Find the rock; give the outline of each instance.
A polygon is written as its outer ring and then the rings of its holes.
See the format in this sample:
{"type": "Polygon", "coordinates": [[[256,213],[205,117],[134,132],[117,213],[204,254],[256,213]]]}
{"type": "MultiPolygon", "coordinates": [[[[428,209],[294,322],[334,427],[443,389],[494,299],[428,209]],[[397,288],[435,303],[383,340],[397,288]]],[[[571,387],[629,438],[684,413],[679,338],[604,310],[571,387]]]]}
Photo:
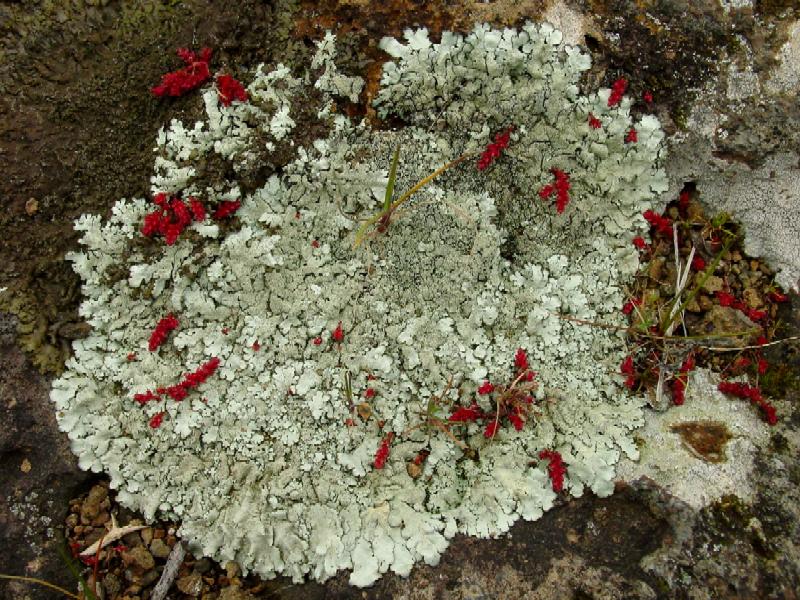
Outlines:
{"type": "Polygon", "coordinates": [[[96,517],[92,520],[91,525],[95,527],[101,526],[105,524],[105,523],[109,521],[110,517],[109,513],[107,511],[103,511],[96,517]]]}
{"type": "Polygon", "coordinates": [[[205,557],[198,560],[194,565],[193,570],[200,574],[204,574],[208,572],[213,566],[213,564],[211,560],[205,557]]]}
{"type": "Polygon", "coordinates": [[[155,565],[154,559],[151,553],[143,546],[139,545],[126,552],[122,552],[122,557],[125,564],[141,571],[146,571],[152,569],[155,565]]]}
{"type": "Polygon", "coordinates": [[[704,295],[699,295],[698,301],[700,308],[704,311],[708,311],[712,309],[715,304],[708,296],[704,295]]]}
{"type": "Polygon", "coordinates": [[[114,598],[119,596],[122,586],[122,581],[113,573],[108,573],[103,579],[101,583],[105,592],[105,596],[108,598],[114,598]]]}
{"type": "Polygon", "coordinates": [[[224,566],[226,572],[226,576],[230,579],[232,579],[240,574],[241,571],[239,566],[236,562],[232,561],[228,561],[224,566]]]}
{"type": "Polygon", "coordinates": [[[202,590],[203,584],[201,576],[195,572],[178,579],[176,583],[177,588],[183,593],[190,596],[195,597],[199,596],[202,590]]]}
{"type": "Polygon", "coordinates": [[[154,557],[164,559],[168,557],[171,549],[162,539],[154,539],[150,544],[150,551],[154,557]]]}
{"type": "Polygon", "coordinates": [[[153,529],[149,527],[144,529],[139,532],[143,542],[145,545],[149,545],[153,539],[153,529]]]}
{"type": "Polygon", "coordinates": [[[723,281],[720,277],[712,275],[707,278],[702,287],[703,290],[708,292],[713,293],[717,291],[721,291],[723,287],[723,281]]]}
{"type": "Polygon", "coordinates": [[[38,210],[39,206],[38,199],[31,197],[26,201],[25,206],[25,211],[29,216],[33,216],[38,210]]]}
{"type": "Polygon", "coordinates": [[[417,479],[421,475],[423,468],[419,465],[412,461],[407,463],[407,472],[409,476],[413,479],[417,479]]]}
{"type": "Polygon", "coordinates": [[[693,313],[699,313],[704,312],[703,309],[699,303],[697,298],[695,296],[686,306],[686,310],[693,313]]]}
{"type": "Polygon", "coordinates": [[[102,502],[107,498],[108,490],[105,486],[99,485],[93,486],[81,507],[81,522],[84,524],[89,524],[100,514],[102,502]]]}
{"type": "Polygon", "coordinates": [[[666,260],[664,256],[658,256],[653,258],[650,262],[648,269],[648,276],[654,281],[660,282],[662,277],[664,267],[666,260]]]}
{"type": "Polygon", "coordinates": [[[750,335],[729,336],[733,333],[750,332],[755,335],[761,329],[740,311],[731,307],[723,307],[715,304],[695,326],[689,326],[689,334],[695,336],[705,336],[709,337],[722,336],[713,340],[715,345],[730,347],[741,347],[747,345],[750,335]]]}
{"type": "Polygon", "coordinates": [[[219,600],[253,600],[255,596],[237,586],[230,586],[222,589],[219,596],[219,600]]]}
{"type": "Polygon", "coordinates": [[[751,308],[758,309],[763,306],[763,302],[757,290],[751,287],[747,287],[743,292],[743,299],[746,304],[751,308]]]}
{"type": "Polygon", "coordinates": [[[160,578],[161,573],[156,569],[148,571],[141,576],[138,581],[138,584],[142,586],[143,588],[148,586],[156,581],[160,578]]]}

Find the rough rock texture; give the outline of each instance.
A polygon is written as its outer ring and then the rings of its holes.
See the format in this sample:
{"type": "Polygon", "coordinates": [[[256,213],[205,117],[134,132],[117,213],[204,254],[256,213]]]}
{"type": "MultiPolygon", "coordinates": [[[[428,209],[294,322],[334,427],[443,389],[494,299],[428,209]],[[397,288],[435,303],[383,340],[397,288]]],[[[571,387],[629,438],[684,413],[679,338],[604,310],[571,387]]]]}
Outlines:
{"type": "MultiPolygon", "coordinates": [[[[0,283],[15,292],[3,305],[20,315],[22,338],[6,337],[1,351],[7,385],[2,394],[3,422],[23,424],[2,434],[2,545],[1,572],[38,575],[69,586],[68,577],[46,540],[49,523],[61,523],[68,499],[82,480],[65,448],[51,417],[46,384],[19,348],[37,356],[37,363],[57,371],[70,339],[78,336],[76,280],[60,257],[74,247],[73,218],[84,211],[105,212],[118,197],[145,193],[154,132],[174,110],[190,114],[201,107],[188,98],[169,106],[153,102],[143,93],[172,63],[171,49],[196,41],[219,47],[228,66],[257,62],[304,45],[287,37],[286,13],[252,6],[199,7],[192,3],[152,3],[140,13],[113,3],[2,3],[0,87],[0,154],[5,168],[0,190],[8,201],[3,217],[2,271],[0,283]],[[24,211],[31,198],[37,200],[38,212],[24,211]]],[[[744,199],[771,198],[787,188],[775,211],[747,210],[753,217],[772,215],[760,231],[780,230],[795,217],[795,190],[778,182],[796,181],[799,107],[790,94],[797,89],[797,8],[792,0],[678,2],[618,2],[520,3],[474,2],[431,3],[386,2],[393,19],[384,19],[365,2],[315,3],[300,18],[300,35],[314,35],[338,22],[351,33],[351,65],[376,80],[377,39],[412,25],[429,25],[433,31],[457,28],[453,14],[469,29],[475,16],[501,26],[548,11],[582,15],[570,35],[587,38],[598,69],[593,77],[606,85],[621,73],[655,92],[658,114],[671,133],[672,181],[676,190],[690,180],[702,194],[736,210],[741,206],[727,191],[730,179],[744,199]]],[[[654,597],[674,598],[790,597],[798,587],[798,427],[796,391],[780,405],[786,417],[756,454],[753,482],[755,500],[747,504],[729,496],[696,513],[648,484],[602,501],[589,497],[548,513],[539,523],[517,525],[506,538],[485,542],[457,540],[437,568],[420,567],[406,580],[384,577],[367,597],[503,597],[521,589],[520,597],[654,597]],[[566,573],[575,565],[590,565],[590,575],[577,581],[566,573]],[[601,522],[589,517],[599,510],[609,517],[601,522]]],[[[326,585],[286,586],[275,594],[285,598],[362,597],[339,578],[326,585]]],[[[796,282],[796,250],[757,234],[752,240],[767,250],[790,284],[796,282]]],[[[781,398],[797,376],[797,355],[773,348],[768,358],[781,366],[781,380],[770,382],[773,395],[781,398]]],[[[56,598],[53,591],[0,582],[0,594],[12,598],[56,598]]],[[[797,306],[783,318],[797,324],[797,306]]],[[[368,113],[364,106],[348,109],[368,113]]]]}

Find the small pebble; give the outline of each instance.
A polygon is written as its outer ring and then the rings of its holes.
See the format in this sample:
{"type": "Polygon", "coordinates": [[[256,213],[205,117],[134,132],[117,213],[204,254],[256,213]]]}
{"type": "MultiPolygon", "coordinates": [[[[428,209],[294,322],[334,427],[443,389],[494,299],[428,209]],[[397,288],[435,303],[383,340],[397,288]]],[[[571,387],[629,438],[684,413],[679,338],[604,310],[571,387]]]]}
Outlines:
{"type": "Polygon", "coordinates": [[[187,595],[194,597],[199,596],[202,591],[203,583],[201,576],[197,573],[193,573],[179,578],[176,583],[178,590],[187,595]]]}
{"type": "Polygon", "coordinates": [[[144,571],[150,570],[155,566],[155,562],[151,553],[143,546],[139,545],[126,552],[122,552],[122,557],[125,564],[144,571]]]}
{"type": "Polygon", "coordinates": [[[150,551],[156,558],[160,558],[164,559],[168,557],[171,550],[169,546],[161,539],[154,539],[150,544],[150,551]]]}
{"type": "Polygon", "coordinates": [[[149,527],[144,529],[139,532],[143,542],[145,545],[149,545],[153,539],[153,529],[149,527]]]}

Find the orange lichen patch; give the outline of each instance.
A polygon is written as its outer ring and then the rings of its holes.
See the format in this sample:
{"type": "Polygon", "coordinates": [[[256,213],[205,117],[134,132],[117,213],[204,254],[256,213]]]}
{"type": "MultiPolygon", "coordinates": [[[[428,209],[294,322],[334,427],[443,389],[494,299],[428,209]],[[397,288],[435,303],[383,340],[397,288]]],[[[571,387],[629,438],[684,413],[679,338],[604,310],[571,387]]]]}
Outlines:
{"type": "Polygon", "coordinates": [[[726,444],[733,436],[724,423],[713,421],[696,421],[694,422],[686,422],[672,425],[670,429],[681,436],[682,442],[687,449],[696,457],[707,462],[716,463],[723,462],[726,458],[724,450],[726,444]]]}

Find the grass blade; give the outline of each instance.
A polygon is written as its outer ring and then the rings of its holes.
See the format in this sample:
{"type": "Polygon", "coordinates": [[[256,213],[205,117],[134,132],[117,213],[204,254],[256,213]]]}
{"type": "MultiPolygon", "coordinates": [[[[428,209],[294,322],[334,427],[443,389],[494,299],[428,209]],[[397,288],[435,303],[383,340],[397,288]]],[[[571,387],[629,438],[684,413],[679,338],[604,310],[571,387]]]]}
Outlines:
{"type": "Polygon", "coordinates": [[[398,144],[395,150],[390,168],[383,206],[383,212],[387,213],[391,207],[399,160],[400,150],[400,144],[398,144]]]}

